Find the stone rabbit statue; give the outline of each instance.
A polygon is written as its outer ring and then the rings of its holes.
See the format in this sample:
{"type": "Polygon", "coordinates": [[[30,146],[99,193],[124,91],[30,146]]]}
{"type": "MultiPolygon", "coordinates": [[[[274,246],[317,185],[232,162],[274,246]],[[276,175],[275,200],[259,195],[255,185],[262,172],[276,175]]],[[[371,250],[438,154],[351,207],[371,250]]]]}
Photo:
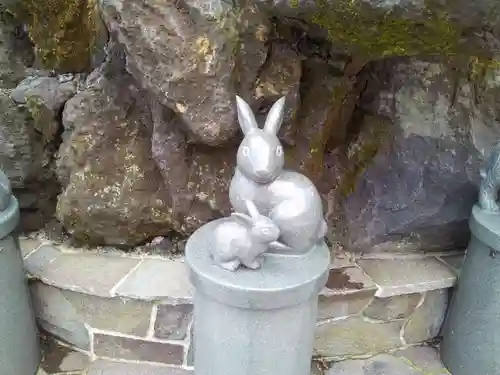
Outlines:
{"type": "Polygon", "coordinates": [[[249,105],[241,98],[237,96],[236,100],[239,123],[245,137],[237,150],[237,166],[230,185],[229,196],[231,204],[234,210],[241,213],[248,213],[246,203],[247,199],[254,202],[261,214],[266,215],[276,223],[281,233],[279,243],[286,245],[274,249],[293,254],[302,254],[306,252],[319,241],[323,240],[327,230],[327,226],[323,216],[323,211],[321,197],[313,184],[306,176],[293,171],[283,170],[284,162],[284,155],[283,148],[277,136],[283,121],[283,112],[285,104],[285,96],[275,102],[267,116],[263,129],[259,128],[255,117],[249,105]]]}
{"type": "Polygon", "coordinates": [[[478,204],[484,212],[500,213],[500,207],[498,203],[498,194],[500,187],[500,141],[493,149],[488,159],[487,159],[485,167],[480,170],[482,180],[480,185],[479,198],[478,204]]]}
{"type": "Polygon", "coordinates": [[[230,217],[220,219],[213,232],[213,240],[208,240],[215,245],[211,247],[211,257],[215,264],[230,271],[234,271],[242,265],[251,269],[257,269],[261,267],[261,263],[258,258],[262,254],[269,250],[270,246],[280,247],[281,245],[277,242],[280,232],[276,224],[269,218],[260,214],[256,206],[250,201],[245,202],[246,210],[250,216],[243,213],[232,213],[230,217]]]}

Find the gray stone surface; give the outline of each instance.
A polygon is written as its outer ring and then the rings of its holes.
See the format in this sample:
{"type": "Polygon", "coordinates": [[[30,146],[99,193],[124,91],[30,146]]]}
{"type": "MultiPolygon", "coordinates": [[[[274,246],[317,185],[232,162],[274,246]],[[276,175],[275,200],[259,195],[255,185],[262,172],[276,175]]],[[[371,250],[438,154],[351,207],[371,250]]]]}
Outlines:
{"type": "Polygon", "coordinates": [[[451,375],[441,362],[437,349],[427,346],[417,346],[415,347],[411,347],[394,353],[394,357],[400,358],[414,368],[420,370],[423,374],[442,375],[451,375]]]}
{"type": "Polygon", "coordinates": [[[126,363],[122,363],[97,359],[89,368],[86,375],[192,375],[194,372],[186,370],[169,367],[146,364],[126,363]]]}
{"type": "Polygon", "coordinates": [[[235,135],[237,129],[234,102],[234,87],[235,79],[248,79],[251,86],[264,60],[265,53],[245,54],[251,62],[245,64],[245,72],[239,78],[235,69],[238,35],[241,31],[244,40],[249,36],[257,44],[255,51],[265,50],[267,18],[260,21],[253,6],[248,12],[244,6],[241,13],[234,12],[228,3],[217,0],[206,4],[199,2],[188,2],[182,5],[176,4],[161,4],[151,3],[147,5],[120,0],[102,2],[103,16],[108,26],[115,31],[120,42],[124,44],[128,55],[127,68],[142,85],[156,95],[161,102],[175,111],[196,140],[211,145],[220,145],[235,135]],[[145,31],[150,29],[156,30],[155,37],[145,31]],[[186,34],[192,37],[186,39],[186,34]]]}
{"type": "Polygon", "coordinates": [[[368,317],[374,319],[386,321],[407,318],[415,309],[421,298],[421,294],[408,294],[404,295],[384,298],[374,298],[370,304],[363,310],[363,314],[368,317]]]}
{"type": "Polygon", "coordinates": [[[368,277],[359,267],[346,267],[344,268],[334,268],[330,269],[328,279],[324,289],[323,289],[322,293],[326,295],[333,294],[339,294],[362,290],[371,290],[375,291],[377,287],[370,277],[368,277]]]}
{"type": "Polygon", "coordinates": [[[316,329],[315,354],[326,357],[341,358],[348,358],[354,355],[376,354],[385,351],[401,347],[400,332],[403,322],[397,321],[386,323],[376,323],[367,321],[357,316],[346,318],[328,323],[320,324],[316,329]]]}
{"type": "Polygon", "coordinates": [[[33,306],[39,325],[45,330],[65,341],[82,349],[86,350],[90,350],[90,340],[88,331],[84,323],[74,307],[65,297],[63,293],[56,288],[45,285],[39,282],[36,282],[31,285],[31,291],[33,306]]]}
{"type": "Polygon", "coordinates": [[[44,72],[33,72],[33,74],[20,82],[18,86],[1,94],[7,96],[1,100],[3,118],[0,127],[1,140],[8,146],[0,150],[0,164],[12,180],[16,196],[19,200],[22,214],[21,228],[25,231],[32,231],[42,228],[46,222],[52,218],[55,210],[57,194],[60,190],[54,170],[54,156],[59,144],[60,112],[65,102],[76,92],[78,80],[74,78],[63,80],[55,76],[49,76],[44,72]]]}
{"type": "Polygon", "coordinates": [[[375,295],[381,298],[404,294],[419,293],[432,290],[448,288],[454,285],[457,277],[455,273],[448,267],[432,257],[421,259],[413,259],[377,260],[373,259],[369,260],[359,260],[358,263],[363,270],[379,287],[375,295]]]}
{"type": "MultiPolygon", "coordinates": [[[[398,351],[390,355],[384,354],[361,360],[350,360],[334,363],[329,363],[322,361],[313,361],[311,365],[311,375],[451,375],[448,371],[444,368],[435,349],[427,346],[422,347],[418,346],[398,351]]],[[[85,355],[59,345],[44,345],[43,350],[45,359],[37,375],[50,375],[54,374],[65,375],[80,375],[83,368],[85,375],[191,375],[193,371],[159,365],[143,363],[132,363],[116,362],[102,359],[98,359],[87,367],[82,367],[83,363],[89,363],[85,355]],[[72,366],[63,368],[62,364],[71,362],[72,366]],[[61,373],[60,370],[69,371],[70,368],[74,371],[61,373]],[[79,359],[71,359],[75,354],[79,359]]]]}
{"type": "Polygon", "coordinates": [[[63,116],[64,133],[57,163],[57,172],[64,189],[58,200],[57,216],[69,233],[79,240],[88,243],[122,246],[134,246],[172,226],[172,214],[168,196],[160,173],[151,158],[151,142],[152,126],[147,97],[125,71],[121,59],[115,58],[117,62],[110,62],[94,72],[88,79],[86,90],[82,90],[65,105],[63,116]],[[107,69],[114,72],[108,74],[107,69]]]}
{"type": "MultiPolygon", "coordinates": [[[[480,26],[486,23],[494,26],[497,20],[495,16],[497,3],[493,0],[459,0],[448,4],[448,2],[443,10],[450,18],[456,22],[456,26],[463,25],[474,27],[480,26]]],[[[320,3],[315,1],[305,0],[292,1],[288,0],[260,0],[256,2],[265,9],[272,9],[274,14],[285,15],[291,17],[302,17],[321,12],[326,12],[328,8],[325,9],[325,4],[334,5],[343,5],[331,0],[320,3]]],[[[363,9],[368,13],[371,11],[378,11],[385,14],[393,10],[403,9],[407,18],[414,18],[419,19],[429,15],[423,11],[436,10],[431,6],[435,3],[428,4],[419,0],[412,0],[408,1],[404,0],[369,0],[363,3],[368,7],[363,9]],[[429,5],[428,9],[425,5],[429,5]]],[[[347,8],[343,10],[346,12],[351,8],[347,8]]]]}
{"type": "Polygon", "coordinates": [[[361,311],[370,301],[373,297],[377,289],[372,280],[357,267],[340,267],[340,265],[349,265],[348,261],[340,264],[336,262],[339,267],[331,268],[328,279],[325,287],[319,296],[318,307],[318,320],[334,318],[355,314],[361,311]]]}
{"type": "Polygon", "coordinates": [[[43,355],[41,367],[48,375],[64,373],[68,372],[75,373],[86,370],[90,363],[90,357],[83,353],[75,350],[63,345],[51,338],[42,335],[42,351],[43,355]]]}
{"type": "Polygon", "coordinates": [[[121,298],[103,298],[67,291],[62,291],[63,295],[72,305],[83,321],[93,328],[125,334],[145,337],[147,335],[151,319],[151,314],[153,309],[153,305],[145,302],[134,300],[125,300],[121,298]]]}
{"type": "Polygon", "coordinates": [[[188,278],[186,266],[181,262],[177,261],[148,259],[143,261],[139,267],[133,271],[119,287],[116,292],[119,296],[149,301],[169,301],[175,303],[190,302],[193,290],[188,278]]]}
{"type": "Polygon", "coordinates": [[[179,365],[183,364],[184,354],[184,347],[180,345],[147,341],[125,337],[114,336],[98,333],[94,333],[94,341],[93,346],[95,355],[99,357],[103,357],[127,360],[132,360],[179,365]]]}
{"type": "Polygon", "coordinates": [[[390,355],[382,354],[366,360],[356,360],[334,363],[330,369],[325,373],[328,375],[425,375],[417,369],[413,368],[402,360],[390,355]]]}
{"type": "Polygon", "coordinates": [[[102,297],[109,297],[112,288],[128,274],[139,262],[140,260],[115,256],[114,257],[100,256],[93,254],[63,254],[59,256],[47,266],[42,269],[38,276],[45,283],[57,286],[61,288],[102,297]]]}
{"type": "Polygon", "coordinates": [[[469,238],[467,222],[473,205],[477,199],[479,176],[478,171],[483,159],[482,153],[491,149],[492,141],[499,137],[499,128],[490,105],[498,99],[498,83],[493,80],[485,86],[480,106],[474,104],[477,99],[474,92],[466,83],[456,86],[453,74],[445,65],[435,61],[424,61],[412,58],[396,58],[378,62],[371,67],[377,71],[377,80],[370,80],[361,100],[361,107],[371,116],[366,116],[360,132],[359,138],[368,133],[374,135],[357,145],[359,150],[371,149],[369,158],[361,163],[366,166],[357,180],[352,193],[345,200],[345,222],[349,246],[353,249],[363,251],[439,251],[465,248],[469,238]]]}
{"type": "Polygon", "coordinates": [[[21,251],[23,258],[24,259],[35,250],[39,248],[42,243],[42,242],[36,239],[24,238],[19,238],[19,243],[21,251]]]}
{"type": "Polygon", "coordinates": [[[189,325],[192,319],[193,305],[189,304],[181,304],[177,305],[159,305],[157,309],[157,314],[155,324],[155,336],[161,339],[178,340],[183,340],[186,336],[189,325]]]}
{"type": "MultiPolygon", "coordinates": [[[[10,98],[8,90],[0,90],[0,139],[3,146],[0,150],[0,166],[11,180],[13,191],[20,204],[21,214],[21,228],[26,231],[38,229],[43,226],[43,219],[53,214],[58,188],[51,165],[55,142],[55,134],[57,130],[47,125],[47,133],[42,132],[46,121],[44,104],[30,106],[17,104],[10,98]]],[[[52,122],[54,115],[51,111],[48,116],[52,122]]]]}
{"type": "Polygon", "coordinates": [[[331,296],[319,295],[318,306],[318,320],[337,318],[356,314],[363,310],[371,301],[374,295],[375,291],[366,290],[368,291],[361,291],[344,294],[333,295],[331,296]]]}
{"type": "Polygon", "coordinates": [[[269,53],[266,60],[266,64],[262,67],[252,92],[252,97],[250,102],[252,109],[256,110],[256,118],[259,123],[264,123],[267,114],[271,106],[282,96],[286,96],[286,106],[283,116],[283,124],[278,135],[286,142],[293,142],[293,136],[295,135],[294,122],[296,114],[300,104],[300,95],[299,90],[302,73],[302,63],[300,55],[292,47],[285,43],[274,43],[270,49],[269,53]]]}
{"type": "Polygon", "coordinates": [[[24,261],[24,267],[31,275],[36,276],[40,276],[42,271],[55,259],[61,255],[58,249],[53,246],[49,245],[42,245],[38,250],[27,257],[24,261]]]}
{"type": "Polygon", "coordinates": [[[332,255],[332,259],[330,267],[333,269],[352,267],[355,267],[356,265],[353,259],[351,259],[351,254],[343,252],[335,251],[332,255]]]}
{"type": "Polygon", "coordinates": [[[459,254],[457,255],[443,256],[439,258],[448,265],[459,275],[461,271],[463,264],[465,255],[463,254],[459,254]]]}
{"type": "Polygon", "coordinates": [[[63,80],[58,77],[50,76],[30,76],[21,81],[18,86],[13,89],[10,93],[11,99],[20,104],[30,105],[30,101],[39,101],[39,104],[43,106],[54,115],[58,115],[66,101],[70,99],[76,92],[79,82],[75,79],[63,80]]]}
{"type": "Polygon", "coordinates": [[[449,289],[443,289],[426,292],[422,301],[408,320],[403,327],[402,336],[407,344],[413,344],[423,342],[435,338],[440,332],[444,320],[448,305],[449,293],[449,289]]]}
{"type": "Polygon", "coordinates": [[[26,35],[23,33],[19,35],[19,25],[11,14],[5,11],[5,9],[0,9],[0,88],[14,88],[26,75],[27,66],[33,61],[33,51],[26,35]]]}

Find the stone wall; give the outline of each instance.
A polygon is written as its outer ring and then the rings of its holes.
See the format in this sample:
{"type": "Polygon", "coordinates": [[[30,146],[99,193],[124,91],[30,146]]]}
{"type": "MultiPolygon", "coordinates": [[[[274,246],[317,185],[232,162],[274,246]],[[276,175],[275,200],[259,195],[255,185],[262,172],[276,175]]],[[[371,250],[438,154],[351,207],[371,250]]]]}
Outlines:
{"type": "MultiPolygon", "coordinates": [[[[121,252],[83,251],[67,246],[25,237],[20,241],[38,323],[41,329],[64,343],[88,354],[94,359],[100,358],[134,362],[149,362],[191,369],[193,365],[192,334],[192,288],[187,277],[187,270],[181,257],[171,259],[135,253],[125,256],[121,252]]],[[[340,256],[332,262],[327,284],[319,296],[319,310],[314,349],[316,358],[323,361],[365,357],[431,341],[438,336],[447,307],[449,290],[454,284],[464,254],[404,260],[358,260],[340,256]]]]}
{"type": "Polygon", "coordinates": [[[205,222],[230,212],[227,191],[235,161],[235,151],[240,138],[235,110],[235,93],[248,100],[260,119],[279,96],[287,96],[285,123],[279,136],[285,146],[288,167],[302,171],[315,182],[323,195],[331,245],[351,251],[405,253],[462,249],[468,241],[467,220],[476,197],[481,163],[499,136],[500,65],[497,60],[500,12],[497,2],[489,0],[431,1],[234,1],[51,0],[44,8],[29,0],[11,0],[0,6],[0,141],[0,166],[10,177],[22,207],[23,229],[29,231],[56,224],[82,244],[119,246],[127,250],[157,237],[184,238],[205,222]]]}

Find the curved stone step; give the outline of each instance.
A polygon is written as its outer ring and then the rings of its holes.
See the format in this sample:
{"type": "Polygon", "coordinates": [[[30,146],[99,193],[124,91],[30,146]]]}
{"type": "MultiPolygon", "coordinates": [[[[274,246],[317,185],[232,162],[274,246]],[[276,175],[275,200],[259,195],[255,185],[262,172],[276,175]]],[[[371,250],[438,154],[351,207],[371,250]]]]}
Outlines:
{"type": "MultiPolygon", "coordinates": [[[[191,346],[192,290],[182,258],[173,259],[120,253],[102,253],[95,251],[83,251],[32,239],[20,239],[39,327],[66,343],[87,352],[94,358],[147,362],[191,369],[193,364],[191,346]]],[[[460,256],[450,257],[449,265],[441,259],[432,256],[418,259],[372,259],[352,260],[336,257],[332,264],[327,285],[320,295],[315,348],[315,355],[330,360],[364,357],[431,340],[438,334],[448,302],[448,290],[455,282],[457,275],[456,269],[460,256]]]]}

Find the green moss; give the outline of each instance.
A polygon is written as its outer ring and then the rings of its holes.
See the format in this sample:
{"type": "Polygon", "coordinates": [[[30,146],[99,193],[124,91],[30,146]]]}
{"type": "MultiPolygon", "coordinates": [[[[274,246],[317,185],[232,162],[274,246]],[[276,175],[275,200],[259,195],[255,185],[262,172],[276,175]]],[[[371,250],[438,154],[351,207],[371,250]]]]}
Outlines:
{"type": "Polygon", "coordinates": [[[30,115],[33,120],[33,124],[35,128],[43,137],[46,143],[53,141],[56,134],[58,130],[58,124],[54,117],[54,113],[48,108],[47,108],[42,99],[36,96],[32,96],[27,98],[26,103],[26,107],[30,115]]]}
{"type": "Polygon", "coordinates": [[[342,81],[334,88],[332,97],[329,104],[330,109],[326,120],[318,133],[311,139],[310,144],[309,153],[304,163],[304,169],[313,176],[320,174],[324,164],[324,152],[328,142],[336,128],[343,125],[338,123],[342,121],[342,109],[345,103],[344,102],[348,96],[352,86],[349,82],[342,81]]]}
{"type": "Polygon", "coordinates": [[[9,9],[18,19],[27,25],[30,37],[34,44],[38,58],[45,68],[53,69],[59,72],[80,72],[89,70],[91,61],[91,55],[97,33],[97,13],[95,0],[22,0],[15,8],[9,9]]]}
{"type": "Polygon", "coordinates": [[[340,0],[333,5],[326,0],[316,0],[319,10],[313,17],[314,22],[328,31],[329,38],[333,41],[344,46],[351,54],[360,55],[370,59],[377,59],[392,56],[410,56],[419,54],[448,56],[454,55],[460,51],[461,45],[462,28],[453,22],[443,10],[429,7],[419,19],[406,18],[395,10],[384,11],[373,9],[356,0],[340,0]]]}
{"type": "Polygon", "coordinates": [[[389,120],[381,117],[376,117],[366,116],[364,120],[364,126],[366,133],[350,146],[349,155],[349,169],[343,177],[339,187],[339,190],[342,196],[346,196],[353,192],[357,184],[360,177],[364,172],[378,152],[379,148],[384,144],[390,136],[390,125],[389,120]]]}

